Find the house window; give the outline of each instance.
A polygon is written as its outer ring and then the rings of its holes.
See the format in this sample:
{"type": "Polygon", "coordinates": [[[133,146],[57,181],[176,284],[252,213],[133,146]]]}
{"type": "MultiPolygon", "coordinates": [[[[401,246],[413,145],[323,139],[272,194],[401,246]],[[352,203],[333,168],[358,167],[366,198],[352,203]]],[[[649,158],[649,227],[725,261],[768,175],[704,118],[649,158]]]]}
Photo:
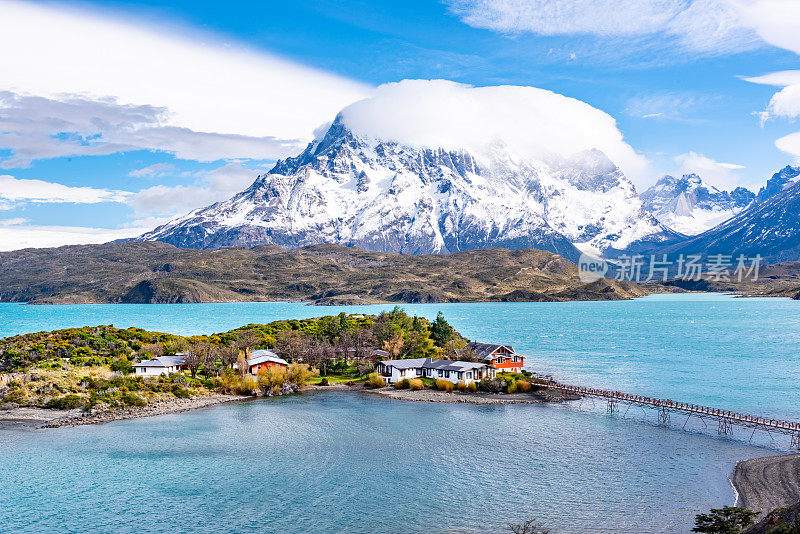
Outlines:
{"type": "Polygon", "coordinates": [[[459,380],[463,378],[463,374],[465,373],[462,372],[458,372],[457,375],[458,373],[458,378],[459,380]]]}
{"type": "Polygon", "coordinates": [[[445,371],[444,374],[445,378],[449,378],[450,376],[450,371],[445,371]]]}
{"type": "Polygon", "coordinates": [[[467,372],[467,379],[472,379],[472,374],[471,372],[467,372]]]}
{"type": "Polygon", "coordinates": [[[424,371],[420,368],[417,368],[416,371],[416,375],[418,376],[422,376],[423,372],[424,371]]]}
{"type": "Polygon", "coordinates": [[[438,370],[438,377],[442,377],[443,376],[443,372],[442,370],[438,370]]]}

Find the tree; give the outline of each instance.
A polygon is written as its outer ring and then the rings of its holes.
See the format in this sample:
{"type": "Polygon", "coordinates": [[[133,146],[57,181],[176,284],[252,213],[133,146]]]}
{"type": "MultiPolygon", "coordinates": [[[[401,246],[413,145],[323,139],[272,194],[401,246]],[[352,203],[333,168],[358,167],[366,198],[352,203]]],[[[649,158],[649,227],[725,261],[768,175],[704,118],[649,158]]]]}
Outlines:
{"type": "Polygon", "coordinates": [[[454,339],[447,343],[446,352],[451,350],[455,353],[455,357],[451,359],[470,362],[475,362],[479,361],[478,356],[472,348],[468,346],[457,348],[457,343],[454,339]],[[452,349],[450,348],[452,345],[452,349]]]}
{"type": "Polygon", "coordinates": [[[545,527],[543,523],[537,522],[536,519],[532,519],[519,524],[509,524],[509,530],[514,534],[549,534],[550,530],[545,527]]]}
{"type": "Polygon", "coordinates": [[[203,357],[198,350],[194,346],[187,351],[185,353],[183,357],[183,363],[187,368],[190,372],[192,378],[196,378],[196,374],[199,369],[203,364],[203,357]]]}
{"type": "Polygon", "coordinates": [[[281,331],[276,335],[275,349],[278,355],[291,362],[303,359],[308,349],[308,340],[309,336],[299,331],[290,329],[281,331]]]}
{"type": "Polygon", "coordinates": [[[757,513],[743,508],[737,507],[724,506],[722,509],[711,509],[709,514],[698,514],[695,519],[695,527],[691,530],[694,532],[713,534],[739,534],[747,527],[753,524],[757,513]]]}
{"type": "Polygon", "coordinates": [[[354,356],[357,361],[361,361],[373,357],[373,349],[377,346],[377,341],[372,332],[366,328],[361,327],[353,330],[350,337],[351,343],[354,350],[354,356]]]}
{"type": "Polygon", "coordinates": [[[219,348],[219,357],[224,367],[231,368],[237,363],[239,351],[235,344],[230,344],[219,348]]]}
{"type": "Polygon", "coordinates": [[[454,338],[455,332],[453,328],[445,319],[442,312],[440,311],[437,316],[436,320],[430,325],[430,335],[437,347],[445,347],[448,341],[452,340],[454,338]]]}

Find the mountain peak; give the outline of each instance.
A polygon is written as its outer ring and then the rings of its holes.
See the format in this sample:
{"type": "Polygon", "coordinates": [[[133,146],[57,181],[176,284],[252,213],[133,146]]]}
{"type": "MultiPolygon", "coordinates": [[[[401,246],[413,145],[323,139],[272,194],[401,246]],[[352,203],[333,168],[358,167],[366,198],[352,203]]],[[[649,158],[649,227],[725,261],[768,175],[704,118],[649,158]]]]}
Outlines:
{"type": "Polygon", "coordinates": [[[722,191],[712,186],[705,185],[699,175],[690,172],[678,178],[666,175],[657,181],[655,185],[643,192],[640,196],[647,210],[669,228],[686,235],[694,235],[705,231],[731,217],[749,205],[755,195],[747,189],[739,187],[732,192],[722,191]]]}
{"type": "Polygon", "coordinates": [[[415,147],[353,134],[340,115],[320,138],[295,157],[279,161],[268,173],[258,177],[251,187],[228,200],[193,212],[139,238],[143,240],[159,240],[189,248],[218,248],[236,245],[276,244],[286,248],[322,243],[335,243],[379,252],[438,253],[491,247],[544,249],[574,260],[580,255],[574,243],[597,250],[624,249],[633,242],[665,235],[663,227],[644,211],[632,184],[602,151],[594,149],[546,162],[521,155],[499,143],[478,157],[466,150],[437,147],[415,147]]]}

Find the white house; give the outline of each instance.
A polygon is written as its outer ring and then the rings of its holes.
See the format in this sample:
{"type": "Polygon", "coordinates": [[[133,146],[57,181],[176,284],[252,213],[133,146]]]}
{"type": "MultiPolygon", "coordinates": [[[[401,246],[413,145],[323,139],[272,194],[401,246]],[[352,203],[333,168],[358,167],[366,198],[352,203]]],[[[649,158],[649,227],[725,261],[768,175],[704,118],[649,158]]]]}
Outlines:
{"type": "Polygon", "coordinates": [[[426,358],[417,358],[413,359],[389,360],[378,362],[377,373],[382,376],[391,384],[398,382],[404,379],[422,378],[441,379],[448,380],[455,384],[462,382],[467,384],[486,378],[494,378],[496,371],[492,366],[485,363],[477,362],[456,361],[426,358]]]}
{"type": "Polygon", "coordinates": [[[178,372],[184,368],[184,354],[177,354],[173,356],[163,356],[149,360],[142,361],[134,365],[135,373],[136,376],[155,376],[166,375],[178,372]]]}

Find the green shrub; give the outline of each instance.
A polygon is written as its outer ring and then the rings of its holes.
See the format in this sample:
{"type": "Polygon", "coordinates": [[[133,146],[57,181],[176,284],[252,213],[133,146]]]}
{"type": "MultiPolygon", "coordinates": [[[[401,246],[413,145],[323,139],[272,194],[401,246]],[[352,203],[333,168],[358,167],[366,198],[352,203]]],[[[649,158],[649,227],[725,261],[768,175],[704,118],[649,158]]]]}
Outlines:
{"type": "Polygon", "coordinates": [[[64,396],[51,399],[45,404],[45,408],[51,409],[70,410],[84,406],[86,402],[84,398],[74,394],[64,396]]]}
{"type": "Polygon", "coordinates": [[[114,371],[120,372],[124,374],[129,374],[134,372],[134,368],[132,363],[127,358],[123,357],[113,359],[109,367],[114,371]]]}
{"type": "Polygon", "coordinates": [[[439,379],[435,381],[436,385],[436,389],[447,392],[452,392],[454,388],[454,384],[451,381],[443,379],[439,379]]]}
{"type": "Polygon", "coordinates": [[[329,386],[329,382],[327,377],[323,377],[320,381],[318,385],[321,386],[329,386]]]}
{"type": "Polygon", "coordinates": [[[123,406],[140,407],[144,406],[148,403],[137,394],[128,392],[121,395],[119,401],[123,406]]]}
{"type": "Polygon", "coordinates": [[[378,372],[373,372],[368,375],[368,379],[365,383],[365,386],[375,389],[376,388],[381,388],[387,386],[383,378],[376,373],[378,372]]]}
{"type": "Polygon", "coordinates": [[[181,386],[176,384],[172,391],[173,395],[178,398],[191,398],[192,394],[190,390],[181,386]]]}
{"type": "Polygon", "coordinates": [[[424,389],[424,385],[421,379],[412,379],[408,381],[408,385],[409,389],[414,390],[420,390],[424,389]]]}
{"type": "Polygon", "coordinates": [[[512,379],[512,380],[507,383],[506,388],[507,393],[511,394],[512,393],[516,393],[518,390],[518,386],[517,381],[512,379]]]}
{"type": "Polygon", "coordinates": [[[479,382],[477,386],[478,390],[493,393],[498,393],[502,392],[505,388],[506,384],[504,380],[497,378],[492,379],[483,379],[479,382]]]}
{"type": "Polygon", "coordinates": [[[404,379],[395,383],[394,387],[397,389],[408,389],[409,387],[409,381],[408,379],[404,379]]]}

